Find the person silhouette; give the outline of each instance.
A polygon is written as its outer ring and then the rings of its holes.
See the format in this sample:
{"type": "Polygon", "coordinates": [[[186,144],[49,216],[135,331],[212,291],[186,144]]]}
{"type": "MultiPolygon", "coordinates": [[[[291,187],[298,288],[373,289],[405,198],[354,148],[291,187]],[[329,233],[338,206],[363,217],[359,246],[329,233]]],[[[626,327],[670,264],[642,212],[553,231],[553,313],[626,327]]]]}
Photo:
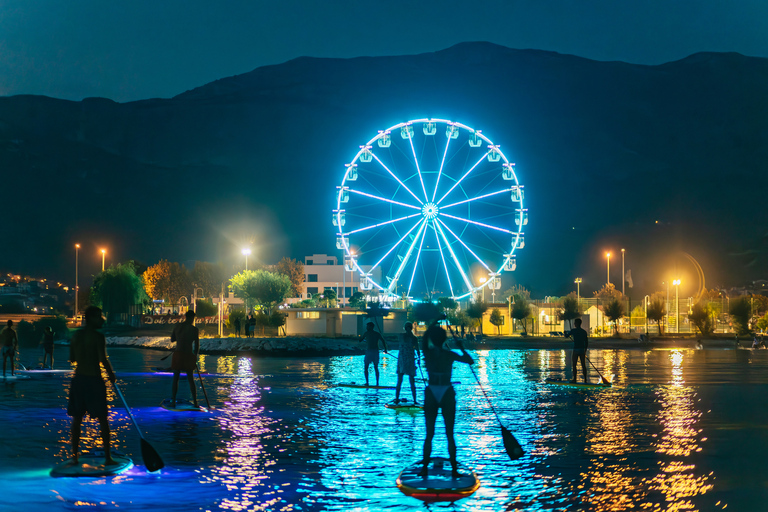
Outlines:
{"type": "Polygon", "coordinates": [[[54,343],[54,333],[53,329],[49,326],[47,326],[44,331],[41,343],[44,349],[44,357],[42,365],[46,369],[46,360],[50,355],[50,366],[47,368],[53,369],[53,365],[54,363],[53,359],[54,343]]]}
{"type": "Polygon", "coordinates": [[[414,406],[417,402],[415,382],[416,367],[418,360],[418,340],[413,333],[413,324],[407,321],[404,325],[404,332],[400,336],[400,341],[398,353],[397,370],[397,379],[395,403],[399,403],[401,387],[403,382],[404,376],[408,375],[413,398],[414,406]]]}
{"type": "Polygon", "coordinates": [[[10,368],[11,376],[15,375],[14,370],[14,362],[18,349],[18,338],[16,333],[13,329],[13,321],[9,319],[7,322],[6,326],[0,333],[0,344],[2,344],[3,368],[3,378],[5,378],[7,361],[10,361],[10,368]]]}
{"type": "Polygon", "coordinates": [[[369,387],[369,366],[373,364],[376,380],[376,386],[379,386],[380,375],[378,366],[379,362],[379,343],[383,343],[384,352],[388,354],[388,348],[386,342],[381,334],[374,330],[374,323],[369,321],[366,325],[366,332],[360,336],[359,341],[367,341],[366,350],[364,360],[365,385],[369,387]]]}
{"type": "Polygon", "coordinates": [[[176,325],[171,336],[171,343],[175,342],[176,346],[172,358],[171,368],[173,373],[172,388],[172,407],[176,408],[176,398],[178,390],[179,377],[181,372],[185,372],[189,384],[191,396],[195,407],[199,407],[196,396],[196,388],[194,380],[194,372],[196,368],[200,345],[199,338],[199,330],[194,324],[195,312],[190,310],[185,313],[185,321],[176,325]]]}
{"type": "Polygon", "coordinates": [[[577,317],[574,321],[575,326],[571,331],[571,336],[573,340],[573,348],[571,356],[572,377],[570,382],[575,383],[577,380],[577,363],[580,359],[584,377],[584,383],[588,382],[588,376],[586,362],[586,355],[588,347],[588,336],[586,331],[581,327],[582,323],[582,319],[577,317]]]}

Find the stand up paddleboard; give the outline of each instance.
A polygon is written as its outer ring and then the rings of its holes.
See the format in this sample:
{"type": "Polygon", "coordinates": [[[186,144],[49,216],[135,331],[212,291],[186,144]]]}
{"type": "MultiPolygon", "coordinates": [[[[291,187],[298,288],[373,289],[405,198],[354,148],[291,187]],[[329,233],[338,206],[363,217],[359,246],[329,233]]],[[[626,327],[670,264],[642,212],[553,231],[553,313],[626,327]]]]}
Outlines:
{"type": "Polygon", "coordinates": [[[357,388],[362,389],[389,389],[393,390],[397,388],[394,386],[388,386],[359,384],[352,382],[354,383],[342,383],[337,385],[337,387],[357,388]]]}
{"type": "Polygon", "coordinates": [[[604,383],[600,382],[596,383],[573,382],[564,380],[556,379],[551,379],[547,378],[545,382],[546,384],[553,385],[576,388],[584,388],[588,389],[595,388],[607,388],[613,386],[609,383],[604,383]]]}
{"type": "Polygon", "coordinates": [[[41,376],[46,376],[65,375],[72,374],[74,370],[70,369],[54,369],[39,367],[35,368],[28,368],[24,370],[17,370],[16,373],[18,374],[32,376],[38,375],[41,376]]]}
{"type": "Polygon", "coordinates": [[[480,482],[474,471],[460,464],[458,468],[462,476],[458,478],[452,478],[452,469],[449,459],[442,457],[431,457],[428,469],[428,475],[424,477],[418,475],[423,466],[421,461],[415,463],[403,470],[398,477],[396,483],[401,492],[406,495],[426,502],[455,501],[470,496],[480,487],[480,482]]]}
{"type": "Polygon", "coordinates": [[[200,406],[195,406],[192,402],[185,400],[176,400],[176,406],[173,408],[171,399],[165,399],[161,402],[160,406],[164,409],[175,412],[209,412],[207,408],[200,406]]]}
{"type": "Polygon", "coordinates": [[[52,477],[100,477],[116,475],[133,467],[133,462],[129,457],[114,452],[111,457],[119,464],[107,466],[104,465],[104,456],[103,452],[96,452],[89,454],[81,454],[76,465],[71,458],[55,467],[49,472],[52,477]]]}
{"type": "Polygon", "coordinates": [[[398,411],[409,412],[418,412],[423,410],[423,406],[419,404],[411,402],[401,399],[399,403],[391,402],[385,404],[385,408],[393,409],[398,411]]]}
{"type": "Polygon", "coordinates": [[[21,374],[18,370],[14,375],[7,374],[6,376],[0,377],[0,380],[9,381],[14,381],[18,380],[29,379],[30,377],[26,375],[21,374]]]}

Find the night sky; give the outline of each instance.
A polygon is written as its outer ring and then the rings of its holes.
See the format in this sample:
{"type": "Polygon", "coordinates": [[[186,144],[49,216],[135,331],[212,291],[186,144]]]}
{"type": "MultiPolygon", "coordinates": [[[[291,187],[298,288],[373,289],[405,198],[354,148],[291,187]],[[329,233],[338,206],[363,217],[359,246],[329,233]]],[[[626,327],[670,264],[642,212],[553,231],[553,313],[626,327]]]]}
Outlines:
{"type": "MultiPolygon", "coordinates": [[[[57,2],[51,0],[0,1],[0,95],[36,94],[77,101],[96,96],[123,102],[152,98],[168,98],[213,81],[304,56],[337,58],[415,54],[441,50],[465,41],[487,41],[511,48],[547,50],[602,61],[621,61],[637,64],[653,65],[682,59],[696,52],[735,52],[754,57],[768,57],[768,2],[754,0],[733,2],[657,0],[633,3],[612,0],[579,2],[565,1],[534,2],[449,0],[437,2],[284,1],[280,2],[229,1],[223,4],[202,0],[138,1],[123,3],[84,0],[57,2]]],[[[42,260],[34,269],[5,269],[67,280],[42,260]]],[[[92,256],[98,248],[89,246],[81,261],[87,272],[100,270],[101,258],[92,256]]],[[[55,247],[47,257],[71,258],[72,247],[55,247]]],[[[141,258],[150,264],[165,256],[159,253],[141,258]]],[[[130,238],[131,234],[110,233],[111,240],[130,238]]],[[[326,247],[317,247],[320,252],[334,249],[332,237],[326,247]]],[[[125,260],[136,256],[126,249],[119,254],[125,260]]],[[[595,271],[602,271],[604,261],[595,260],[595,271]]],[[[243,205],[244,210],[260,210],[260,205],[243,205]]],[[[18,240],[17,250],[24,250],[24,240],[18,240]]],[[[303,254],[286,254],[299,259],[303,254]]]]}

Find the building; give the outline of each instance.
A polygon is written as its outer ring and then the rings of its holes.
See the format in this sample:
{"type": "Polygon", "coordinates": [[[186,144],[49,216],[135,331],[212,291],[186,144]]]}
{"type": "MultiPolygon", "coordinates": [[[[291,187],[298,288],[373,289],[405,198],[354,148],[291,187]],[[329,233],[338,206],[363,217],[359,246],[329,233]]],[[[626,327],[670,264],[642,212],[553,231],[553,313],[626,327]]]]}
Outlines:
{"type": "Polygon", "coordinates": [[[403,326],[406,321],[407,315],[406,310],[390,309],[386,317],[374,319],[367,318],[364,311],[350,308],[291,308],[282,310],[287,314],[285,329],[287,336],[301,336],[308,337],[319,336],[326,337],[358,336],[366,330],[365,324],[369,321],[373,321],[384,335],[395,335],[403,332],[403,326]]]}
{"type": "MultiPolygon", "coordinates": [[[[348,299],[355,293],[360,291],[360,273],[346,265],[340,265],[337,257],[324,254],[314,254],[304,258],[305,281],[302,286],[301,298],[305,299],[329,289],[335,290],[341,304],[347,304],[348,299]]],[[[374,280],[380,281],[381,271],[379,267],[372,272],[374,280]]],[[[359,265],[365,272],[370,271],[371,265],[359,265]]]]}

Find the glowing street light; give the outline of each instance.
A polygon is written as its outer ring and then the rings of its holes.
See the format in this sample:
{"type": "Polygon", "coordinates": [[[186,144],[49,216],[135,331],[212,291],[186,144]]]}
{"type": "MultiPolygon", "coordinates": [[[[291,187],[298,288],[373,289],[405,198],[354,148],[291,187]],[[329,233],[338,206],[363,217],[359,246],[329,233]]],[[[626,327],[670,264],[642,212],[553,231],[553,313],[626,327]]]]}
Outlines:
{"type": "Polygon", "coordinates": [[[680,332],[679,327],[679,297],[678,293],[679,289],[679,285],[681,284],[681,280],[679,279],[675,279],[677,280],[673,280],[673,284],[675,287],[676,309],[676,332],[678,333],[680,332]]]}
{"type": "Polygon", "coordinates": [[[610,260],[611,254],[610,252],[606,252],[607,264],[607,284],[610,284],[610,260]]]}
{"type": "Polygon", "coordinates": [[[76,319],[78,312],[78,294],[79,290],[78,281],[78,261],[80,244],[78,242],[75,246],[76,251],[75,272],[75,297],[74,316],[76,319]]]}
{"type": "Polygon", "coordinates": [[[248,257],[251,253],[251,249],[249,248],[243,248],[242,251],[242,253],[245,257],[245,269],[247,272],[248,268],[247,264],[248,260],[248,257]]]}
{"type": "Polygon", "coordinates": [[[106,249],[101,249],[100,251],[102,255],[102,272],[104,272],[105,268],[105,259],[106,249]]]}
{"type": "Polygon", "coordinates": [[[625,293],[625,285],[626,277],[624,263],[625,253],[625,249],[623,248],[621,249],[622,259],[622,295],[626,294],[625,293]]]}
{"type": "Polygon", "coordinates": [[[578,277],[577,277],[574,282],[576,285],[577,283],[577,303],[581,304],[580,303],[580,285],[582,282],[582,278],[578,277]]]}

